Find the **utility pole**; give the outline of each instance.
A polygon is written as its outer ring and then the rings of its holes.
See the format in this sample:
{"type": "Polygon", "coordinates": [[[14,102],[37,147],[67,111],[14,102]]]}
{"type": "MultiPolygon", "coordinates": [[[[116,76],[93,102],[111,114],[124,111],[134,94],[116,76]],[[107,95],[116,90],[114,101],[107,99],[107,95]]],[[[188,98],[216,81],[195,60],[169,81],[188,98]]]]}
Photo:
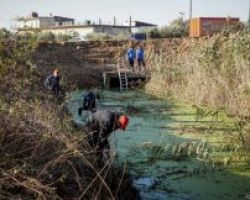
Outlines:
{"type": "Polygon", "coordinates": [[[250,0],[249,1],[249,11],[248,22],[248,26],[250,29],[250,0]]]}
{"type": "Polygon", "coordinates": [[[192,8],[193,10],[192,6],[193,8],[192,0],[188,0],[190,1],[189,4],[189,21],[191,21],[192,17],[192,8]]]}
{"type": "Polygon", "coordinates": [[[114,17],[114,26],[116,26],[116,17],[114,17]]]}
{"type": "Polygon", "coordinates": [[[130,28],[130,32],[131,32],[132,26],[132,16],[130,16],[129,23],[130,28]]]}

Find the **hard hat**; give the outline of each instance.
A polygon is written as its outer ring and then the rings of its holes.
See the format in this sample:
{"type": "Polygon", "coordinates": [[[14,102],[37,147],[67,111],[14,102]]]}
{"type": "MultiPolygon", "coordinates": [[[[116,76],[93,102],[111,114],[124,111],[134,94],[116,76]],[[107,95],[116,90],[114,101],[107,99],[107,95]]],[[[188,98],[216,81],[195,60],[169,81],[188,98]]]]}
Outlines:
{"type": "Polygon", "coordinates": [[[119,118],[120,128],[123,130],[125,130],[129,122],[129,120],[128,116],[124,115],[121,115],[119,118]]]}

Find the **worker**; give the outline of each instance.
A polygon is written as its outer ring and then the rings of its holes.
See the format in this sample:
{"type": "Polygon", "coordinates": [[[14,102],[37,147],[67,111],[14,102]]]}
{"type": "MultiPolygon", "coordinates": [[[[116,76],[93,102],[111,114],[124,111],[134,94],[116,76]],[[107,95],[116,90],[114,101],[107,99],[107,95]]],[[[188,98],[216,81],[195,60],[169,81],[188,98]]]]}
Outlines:
{"type": "Polygon", "coordinates": [[[141,72],[141,66],[143,65],[145,68],[145,57],[144,50],[142,45],[141,45],[137,48],[136,53],[136,57],[137,63],[139,67],[139,71],[141,72]]]}
{"type": "Polygon", "coordinates": [[[57,96],[58,96],[60,89],[61,91],[60,80],[59,71],[58,69],[54,69],[53,74],[50,75],[46,78],[45,83],[45,87],[49,90],[50,90],[57,96]]]}
{"type": "Polygon", "coordinates": [[[136,54],[135,49],[133,45],[130,45],[132,46],[128,49],[127,53],[127,57],[129,62],[129,69],[132,69],[133,72],[134,68],[134,64],[136,56],[136,54]]]}
{"type": "Polygon", "coordinates": [[[99,99],[99,95],[98,94],[96,95],[91,91],[88,91],[84,97],[83,102],[83,106],[78,109],[78,115],[80,116],[82,115],[82,111],[84,110],[91,111],[93,114],[95,107],[96,109],[96,96],[97,98],[98,99],[99,99]]]}
{"type": "Polygon", "coordinates": [[[92,148],[94,148],[96,152],[97,152],[101,154],[103,160],[107,160],[109,157],[110,146],[109,143],[108,138],[112,132],[118,129],[122,129],[124,132],[129,122],[129,117],[123,114],[105,110],[98,110],[98,111],[92,114],[86,125],[84,129],[88,136],[88,142],[92,148]]]}

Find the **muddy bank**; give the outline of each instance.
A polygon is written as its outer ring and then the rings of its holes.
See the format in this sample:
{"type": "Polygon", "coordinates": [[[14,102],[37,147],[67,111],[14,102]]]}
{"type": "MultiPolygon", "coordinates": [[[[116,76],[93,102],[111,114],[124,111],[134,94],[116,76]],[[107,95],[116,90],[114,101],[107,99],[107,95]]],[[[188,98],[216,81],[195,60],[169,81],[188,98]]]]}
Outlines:
{"type": "MultiPolygon", "coordinates": [[[[103,81],[102,78],[102,74],[104,71],[115,70],[119,67],[122,68],[127,68],[128,64],[124,58],[127,50],[131,44],[137,46],[139,42],[123,41],[107,41],[105,42],[89,42],[67,43],[39,43],[32,57],[33,62],[37,65],[42,72],[46,74],[56,67],[60,69],[65,76],[65,80],[74,83],[77,87],[92,86],[97,86],[102,85],[103,81]]],[[[155,55],[160,55],[164,54],[170,63],[171,62],[176,59],[175,53],[188,51],[188,47],[190,43],[197,42],[194,40],[177,38],[179,39],[170,38],[168,39],[149,40],[142,43],[145,45],[146,62],[148,71],[152,71],[156,67],[153,62],[155,55]]]]}

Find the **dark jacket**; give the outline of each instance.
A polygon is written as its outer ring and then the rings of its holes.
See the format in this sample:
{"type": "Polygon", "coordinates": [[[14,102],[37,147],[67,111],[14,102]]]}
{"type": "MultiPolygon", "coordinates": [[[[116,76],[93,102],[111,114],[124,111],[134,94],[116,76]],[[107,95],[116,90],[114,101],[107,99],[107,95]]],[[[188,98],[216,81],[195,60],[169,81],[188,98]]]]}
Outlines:
{"type": "Polygon", "coordinates": [[[84,96],[83,109],[86,110],[91,110],[95,108],[96,106],[96,98],[94,93],[90,91],[91,92],[89,92],[84,96]]]}
{"type": "Polygon", "coordinates": [[[45,81],[45,83],[44,83],[46,88],[53,91],[54,89],[59,87],[60,85],[60,77],[58,76],[51,75],[47,76],[47,77],[45,81]]]}
{"type": "Polygon", "coordinates": [[[87,132],[90,145],[99,149],[107,148],[107,145],[109,149],[109,147],[108,138],[112,132],[118,129],[119,128],[119,124],[117,120],[121,114],[105,110],[99,110],[91,115],[89,120],[85,127],[85,132],[87,132]]]}
{"type": "Polygon", "coordinates": [[[96,107],[96,97],[99,99],[99,95],[97,95],[97,97],[93,92],[89,91],[88,93],[84,95],[83,106],[81,107],[79,107],[78,111],[78,115],[80,116],[82,115],[82,111],[85,110],[89,110],[93,112],[94,112],[94,110],[96,107]]]}

